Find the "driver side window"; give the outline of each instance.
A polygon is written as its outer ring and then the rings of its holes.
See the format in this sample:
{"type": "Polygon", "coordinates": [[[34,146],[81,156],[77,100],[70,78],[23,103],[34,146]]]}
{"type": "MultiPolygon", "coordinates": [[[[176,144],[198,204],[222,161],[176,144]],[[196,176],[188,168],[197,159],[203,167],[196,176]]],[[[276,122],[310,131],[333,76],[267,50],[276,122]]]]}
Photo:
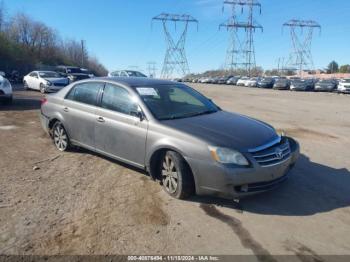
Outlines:
{"type": "Polygon", "coordinates": [[[104,90],[101,103],[101,107],[110,110],[120,113],[121,113],[134,116],[135,112],[139,111],[138,110],[138,105],[132,100],[132,96],[130,96],[129,92],[123,88],[110,84],[107,83],[104,89],[104,90]]]}

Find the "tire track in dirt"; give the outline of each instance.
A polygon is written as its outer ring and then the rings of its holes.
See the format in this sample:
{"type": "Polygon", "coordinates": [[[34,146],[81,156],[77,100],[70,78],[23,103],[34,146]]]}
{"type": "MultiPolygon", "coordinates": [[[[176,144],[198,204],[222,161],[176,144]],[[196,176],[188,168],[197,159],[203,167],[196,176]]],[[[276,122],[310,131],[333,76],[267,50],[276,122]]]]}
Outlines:
{"type": "Polygon", "coordinates": [[[228,225],[232,229],[239,239],[242,245],[246,248],[251,250],[256,256],[259,261],[268,262],[276,262],[277,260],[273,258],[269,252],[258,242],[257,242],[246,228],[244,228],[241,221],[235,217],[229,216],[221,212],[213,205],[201,204],[200,207],[205,213],[211,217],[215,218],[228,225]]]}

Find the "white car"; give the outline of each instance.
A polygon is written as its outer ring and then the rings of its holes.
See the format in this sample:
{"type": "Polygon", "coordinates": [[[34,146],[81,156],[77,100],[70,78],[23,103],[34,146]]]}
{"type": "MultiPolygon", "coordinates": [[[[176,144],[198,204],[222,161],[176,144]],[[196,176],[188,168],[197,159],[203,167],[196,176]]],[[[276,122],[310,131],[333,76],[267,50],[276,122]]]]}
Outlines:
{"type": "Polygon", "coordinates": [[[12,102],[13,92],[12,87],[10,82],[0,74],[0,100],[7,104],[13,103],[12,102]]]}
{"type": "Polygon", "coordinates": [[[343,79],[339,82],[338,87],[338,91],[344,93],[350,93],[350,79],[343,79]]]}
{"type": "Polygon", "coordinates": [[[248,87],[257,87],[257,84],[259,80],[260,79],[256,77],[252,77],[254,78],[251,78],[245,82],[245,86],[248,87]]]}
{"type": "Polygon", "coordinates": [[[251,80],[250,79],[249,77],[244,77],[240,78],[237,82],[237,86],[245,86],[247,81],[251,80]]]}
{"type": "Polygon", "coordinates": [[[29,89],[38,90],[42,93],[52,92],[56,92],[60,90],[69,84],[69,79],[63,77],[59,74],[55,72],[51,71],[33,71],[24,77],[23,81],[24,87],[25,89],[29,89]]]}

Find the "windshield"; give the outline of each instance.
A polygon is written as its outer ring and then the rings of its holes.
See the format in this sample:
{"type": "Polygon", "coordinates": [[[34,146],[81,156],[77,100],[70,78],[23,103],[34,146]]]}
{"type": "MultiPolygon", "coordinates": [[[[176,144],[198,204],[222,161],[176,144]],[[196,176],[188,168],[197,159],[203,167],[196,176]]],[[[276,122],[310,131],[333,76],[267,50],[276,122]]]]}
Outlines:
{"type": "Polygon", "coordinates": [[[55,72],[51,72],[47,71],[45,72],[39,72],[40,77],[45,78],[58,78],[61,76],[57,73],[55,72]]]}
{"type": "Polygon", "coordinates": [[[191,88],[184,85],[160,85],[162,86],[144,87],[135,88],[136,90],[146,105],[152,113],[158,120],[166,120],[184,118],[213,113],[219,111],[219,109],[215,104],[199,93],[191,88]]]}
{"type": "Polygon", "coordinates": [[[317,83],[331,84],[335,82],[332,80],[321,80],[317,83]]]}
{"type": "Polygon", "coordinates": [[[139,72],[135,71],[126,71],[126,73],[127,73],[129,77],[147,77],[147,76],[139,72]]]}

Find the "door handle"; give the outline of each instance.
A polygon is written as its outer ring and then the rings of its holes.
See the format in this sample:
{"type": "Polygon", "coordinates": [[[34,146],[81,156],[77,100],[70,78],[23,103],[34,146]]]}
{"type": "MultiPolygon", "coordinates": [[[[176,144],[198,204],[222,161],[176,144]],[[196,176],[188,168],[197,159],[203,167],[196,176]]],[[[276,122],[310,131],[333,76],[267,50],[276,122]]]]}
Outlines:
{"type": "Polygon", "coordinates": [[[65,112],[69,112],[69,111],[68,107],[64,107],[63,110],[65,112]]]}
{"type": "Polygon", "coordinates": [[[97,121],[101,123],[105,122],[104,118],[103,117],[99,117],[98,116],[97,121]]]}

